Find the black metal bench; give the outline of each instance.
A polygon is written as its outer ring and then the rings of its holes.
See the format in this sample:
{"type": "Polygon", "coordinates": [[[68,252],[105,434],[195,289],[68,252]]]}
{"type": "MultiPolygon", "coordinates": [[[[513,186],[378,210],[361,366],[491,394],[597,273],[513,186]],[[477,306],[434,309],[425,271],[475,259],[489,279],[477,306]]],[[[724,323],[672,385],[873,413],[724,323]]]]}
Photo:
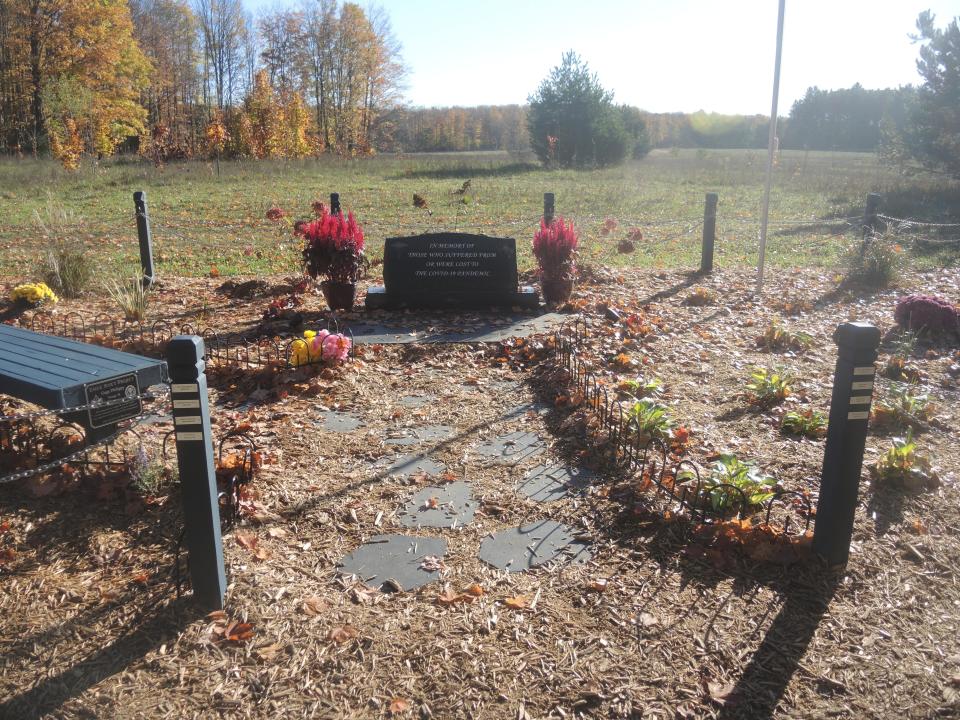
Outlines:
{"type": "Polygon", "coordinates": [[[142,395],[147,388],[161,384],[171,385],[186,534],[194,589],[200,601],[211,607],[222,607],[225,590],[225,582],[206,384],[203,360],[203,343],[200,337],[177,337],[170,344],[170,372],[166,362],[8,325],[0,324],[0,393],[38,405],[84,427],[88,446],[116,434],[120,421],[136,417],[142,413],[142,395]]]}

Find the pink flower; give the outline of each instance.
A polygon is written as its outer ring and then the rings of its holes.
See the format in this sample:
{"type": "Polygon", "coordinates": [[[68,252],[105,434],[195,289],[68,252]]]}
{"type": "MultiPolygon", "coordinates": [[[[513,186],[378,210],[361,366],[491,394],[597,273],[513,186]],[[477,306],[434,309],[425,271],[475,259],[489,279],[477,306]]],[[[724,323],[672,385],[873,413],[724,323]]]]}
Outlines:
{"type": "Polygon", "coordinates": [[[324,341],[330,334],[329,330],[321,329],[313,338],[311,342],[311,357],[322,358],[324,353],[323,348],[324,341]]]}
{"type": "Polygon", "coordinates": [[[347,359],[352,344],[349,338],[341,334],[337,333],[327,335],[322,342],[323,352],[323,356],[325,360],[337,362],[341,362],[347,359]]]}

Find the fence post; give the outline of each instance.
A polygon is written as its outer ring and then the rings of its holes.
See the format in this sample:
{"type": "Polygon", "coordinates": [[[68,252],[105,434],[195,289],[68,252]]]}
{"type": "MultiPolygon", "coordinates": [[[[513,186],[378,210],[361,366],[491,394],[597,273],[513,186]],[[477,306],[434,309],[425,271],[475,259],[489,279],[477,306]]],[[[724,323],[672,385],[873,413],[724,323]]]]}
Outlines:
{"type": "Polygon", "coordinates": [[[548,193],[544,193],[543,206],[543,220],[548,225],[552,222],[555,212],[555,197],[554,193],[548,193]]]}
{"type": "Polygon", "coordinates": [[[330,214],[335,215],[341,212],[340,198],[338,193],[330,193],[330,214]]]}
{"type": "Polygon", "coordinates": [[[707,193],[705,197],[700,274],[708,274],[712,272],[713,264],[718,196],[716,193],[707,193]]]}
{"type": "Polygon", "coordinates": [[[135,206],[140,256],[143,275],[142,281],[145,287],[150,287],[155,280],[153,258],[151,230],[146,202],[146,195],[144,191],[137,191],[133,194],[135,206]]]}
{"type": "Polygon", "coordinates": [[[832,566],[845,564],[848,559],[876,370],[875,366],[881,334],[876,327],[867,323],[849,322],[839,325],[834,334],[834,341],[839,345],[829,419],[828,431],[814,531],[813,550],[832,566]]]}
{"type": "Polygon", "coordinates": [[[877,231],[879,225],[877,215],[883,197],[877,193],[868,193],[866,200],[862,232],[865,241],[873,234],[877,231]]]}
{"type": "Polygon", "coordinates": [[[226,588],[216,479],[215,472],[204,356],[204,343],[202,337],[180,335],[171,340],[168,347],[168,358],[177,453],[190,572],[195,598],[208,609],[223,609],[226,588]]]}

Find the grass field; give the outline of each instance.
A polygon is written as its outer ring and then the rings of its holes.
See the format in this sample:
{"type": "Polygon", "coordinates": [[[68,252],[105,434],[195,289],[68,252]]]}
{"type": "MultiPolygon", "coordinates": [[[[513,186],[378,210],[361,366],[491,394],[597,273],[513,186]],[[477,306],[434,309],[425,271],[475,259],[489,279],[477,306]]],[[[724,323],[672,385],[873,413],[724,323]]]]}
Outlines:
{"type": "MultiPolygon", "coordinates": [[[[367,232],[371,258],[379,257],[384,237],[427,231],[458,230],[517,237],[522,267],[531,265],[528,243],[541,214],[543,192],[555,192],[558,214],[574,218],[580,230],[583,262],[640,267],[695,267],[698,262],[704,193],[719,193],[717,265],[727,267],[756,264],[765,154],[760,151],[658,150],[642,161],[615,168],[589,171],[550,171],[499,153],[435,155],[347,160],[329,159],[292,162],[223,162],[219,178],[212,163],[176,163],[158,169],[147,163],[115,161],[69,174],[50,161],[0,161],[0,275],[12,279],[29,278],[45,248],[57,238],[88,245],[108,271],[127,274],[136,270],[137,250],[132,201],[133,190],[147,191],[160,273],[176,275],[206,275],[215,266],[221,275],[295,272],[298,266],[296,248],[287,228],[265,220],[266,210],[277,204],[295,217],[309,214],[311,201],[339,191],[345,207],[355,212],[367,232]],[[616,243],[633,225],[642,229],[645,240],[632,255],[617,254],[616,243]],[[619,230],[605,236],[600,233],[605,218],[616,218],[619,230]],[[467,180],[473,181],[464,203],[452,192],[467,180]],[[412,205],[414,192],[427,198],[431,214],[412,205]]],[[[888,212],[903,217],[945,219],[944,208],[959,207],[960,191],[940,186],[935,179],[903,178],[868,154],[784,152],[778,161],[771,204],[768,261],[773,266],[833,266],[849,241],[855,240],[867,192],[885,192],[888,212]]]]}

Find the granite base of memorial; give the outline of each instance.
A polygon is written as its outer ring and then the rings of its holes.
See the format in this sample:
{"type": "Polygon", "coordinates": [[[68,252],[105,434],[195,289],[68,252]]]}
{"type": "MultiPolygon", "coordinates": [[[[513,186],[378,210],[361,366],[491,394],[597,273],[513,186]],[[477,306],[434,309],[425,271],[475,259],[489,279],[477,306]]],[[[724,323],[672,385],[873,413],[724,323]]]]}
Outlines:
{"type": "Polygon", "coordinates": [[[436,233],[403,238],[388,238],[385,242],[383,268],[384,285],[368,288],[365,305],[367,309],[520,307],[526,309],[538,309],[540,304],[539,294],[533,286],[518,287],[515,239],[492,237],[462,233],[436,233]]]}

